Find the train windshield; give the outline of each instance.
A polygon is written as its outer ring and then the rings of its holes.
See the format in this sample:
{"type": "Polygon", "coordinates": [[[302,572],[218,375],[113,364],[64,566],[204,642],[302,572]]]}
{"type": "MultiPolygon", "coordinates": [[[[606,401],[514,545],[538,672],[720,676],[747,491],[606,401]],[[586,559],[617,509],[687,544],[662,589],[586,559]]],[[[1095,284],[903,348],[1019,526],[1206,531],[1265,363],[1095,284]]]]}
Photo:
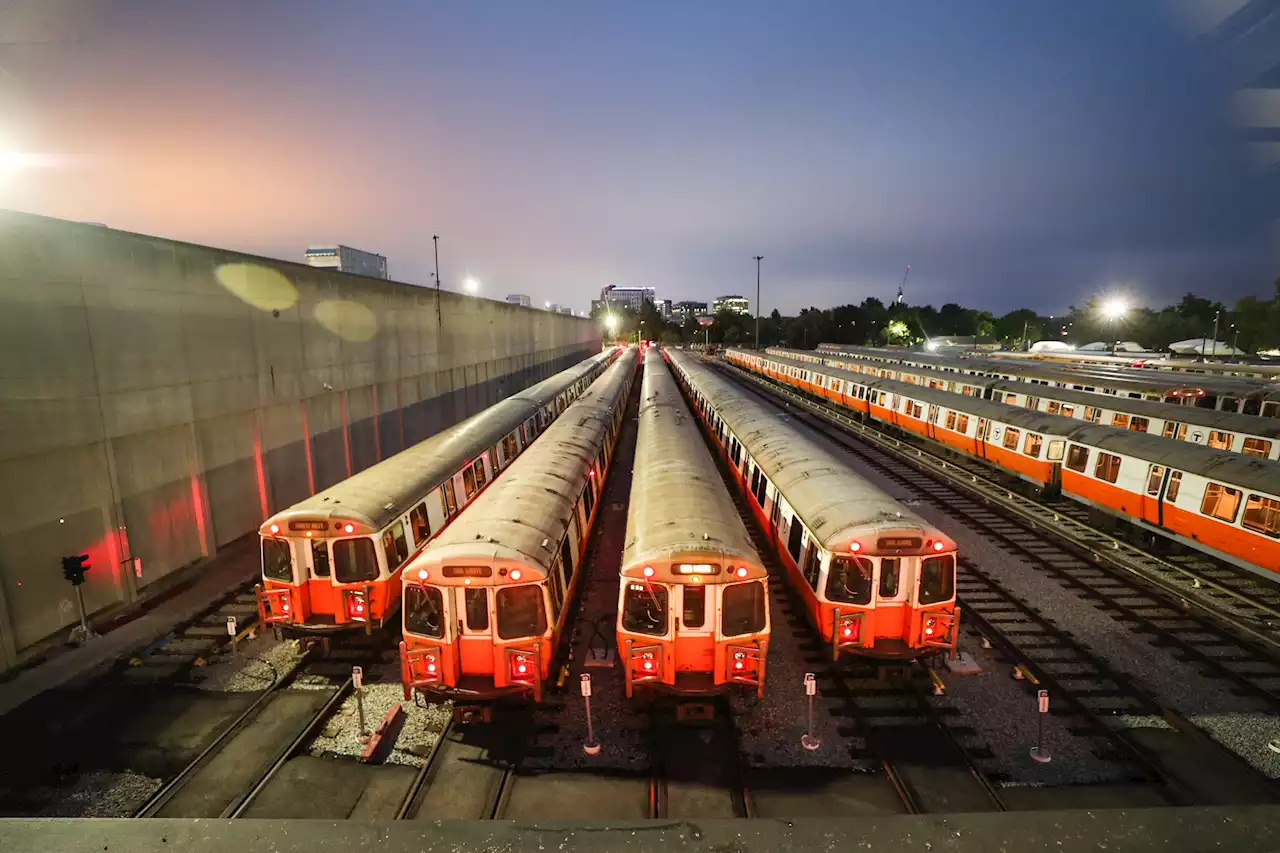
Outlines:
{"type": "Polygon", "coordinates": [[[873,564],[870,559],[863,557],[837,556],[832,558],[826,586],[826,597],[833,602],[865,605],[871,603],[872,589],[873,564]]]}
{"type": "Polygon", "coordinates": [[[766,621],[765,592],[764,585],[760,580],[746,583],[734,584],[724,587],[722,606],[722,634],[727,637],[758,633],[764,630],[766,621]]]}
{"type": "Polygon", "coordinates": [[[496,598],[496,609],[498,634],[501,639],[506,640],[542,635],[547,629],[547,619],[541,587],[532,583],[499,589],[496,598]]]}
{"type": "Polygon", "coordinates": [[[923,559],[921,566],[919,596],[919,604],[928,604],[950,600],[954,592],[955,563],[953,554],[923,559]]]}
{"type": "Polygon", "coordinates": [[[404,628],[406,632],[437,639],[444,637],[443,598],[441,591],[437,588],[412,585],[406,585],[404,592],[404,628]]]}
{"type": "Polygon", "coordinates": [[[662,636],[667,633],[668,615],[668,592],[665,586],[641,582],[628,582],[624,596],[622,620],[623,630],[654,636],[662,636]]]}
{"type": "Polygon", "coordinates": [[[375,580],[379,574],[376,554],[373,541],[365,537],[335,540],[333,544],[333,574],[338,583],[353,583],[363,581],[375,580]]]}
{"type": "Polygon", "coordinates": [[[289,582],[293,581],[292,570],[291,549],[288,540],[264,538],[262,542],[262,563],[264,577],[278,581],[289,582]]]}

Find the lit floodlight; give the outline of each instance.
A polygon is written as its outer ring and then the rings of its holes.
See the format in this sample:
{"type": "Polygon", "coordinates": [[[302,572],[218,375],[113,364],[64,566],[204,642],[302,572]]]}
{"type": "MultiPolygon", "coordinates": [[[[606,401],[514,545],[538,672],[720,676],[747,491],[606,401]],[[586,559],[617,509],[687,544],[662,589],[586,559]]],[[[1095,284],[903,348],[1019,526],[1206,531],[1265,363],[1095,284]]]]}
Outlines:
{"type": "Polygon", "coordinates": [[[1123,298],[1117,297],[1113,297],[1105,302],[1102,307],[1103,316],[1111,320],[1116,320],[1124,316],[1128,308],[1127,304],[1123,298]]]}
{"type": "Polygon", "coordinates": [[[466,292],[472,294],[477,293],[480,287],[479,281],[473,277],[467,277],[463,282],[463,287],[466,292]]]}
{"type": "Polygon", "coordinates": [[[934,352],[938,349],[938,343],[933,340],[928,340],[925,344],[925,348],[927,351],[934,352]]]}
{"type": "Polygon", "coordinates": [[[605,325],[610,332],[616,332],[619,325],[619,321],[617,315],[607,314],[604,319],[605,325]]]}

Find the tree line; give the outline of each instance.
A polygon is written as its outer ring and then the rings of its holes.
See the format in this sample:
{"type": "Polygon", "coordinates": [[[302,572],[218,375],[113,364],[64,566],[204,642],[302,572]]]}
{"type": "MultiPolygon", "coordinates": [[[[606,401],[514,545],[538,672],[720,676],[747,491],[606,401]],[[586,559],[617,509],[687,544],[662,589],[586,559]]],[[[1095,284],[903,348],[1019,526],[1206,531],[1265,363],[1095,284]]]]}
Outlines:
{"type": "MultiPolygon", "coordinates": [[[[1271,298],[1248,296],[1237,300],[1233,306],[1187,293],[1177,303],[1158,309],[1132,305],[1118,320],[1105,316],[1102,298],[1093,298],[1061,315],[1049,316],[1021,307],[1001,316],[949,302],[936,309],[930,305],[889,304],[871,296],[856,304],[804,309],[796,316],[783,316],[777,310],[759,319],[759,345],[811,348],[822,342],[862,345],[911,345],[938,336],[976,336],[994,340],[1012,350],[1040,340],[1056,340],[1078,346],[1094,342],[1135,341],[1147,349],[1159,351],[1176,341],[1213,336],[1216,318],[1218,340],[1249,352],[1280,348],[1280,279],[1276,280],[1271,298]]],[[[607,310],[616,317],[617,332],[604,335],[633,339],[642,332],[644,338],[673,344],[706,342],[725,345],[752,345],[756,339],[756,318],[723,310],[715,314],[713,324],[702,328],[694,317],[684,320],[664,318],[648,300],[639,312],[617,307],[607,310]]],[[[592,313],[603,322],[603,307],[592,313]]]]}

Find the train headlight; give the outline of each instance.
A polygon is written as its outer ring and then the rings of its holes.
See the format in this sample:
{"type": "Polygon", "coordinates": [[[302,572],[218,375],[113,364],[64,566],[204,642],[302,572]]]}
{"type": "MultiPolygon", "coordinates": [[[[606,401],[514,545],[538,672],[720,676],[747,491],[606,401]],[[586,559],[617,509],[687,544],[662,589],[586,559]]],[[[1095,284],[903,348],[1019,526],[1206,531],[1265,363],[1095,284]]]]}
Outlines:
{"type": "Polygon", "coordinates": [[[856,614],[852,616],[841,616],[838,626],[840,641],[843,644],[859,643],[862,623],[862,619],[860,614],[856,614]]]}
{"type": "Polygon", "coordinates": [[[272,524],[270,527],[270,532],[273,534],[278,534],[280,530],[279,524],[272,524]]]}
{"type": "Polygon", "coordinates": [[[363,592],[347,591],[345,594],[346,611],[348,618],[354,621],[367,621],[368,617],[368,604],[363,592]]]}
{"type": "Polygon", "coordinates": [[[735,572],[736,576],[740,578],[745,578],[748,573],[748,569],[745,567],[738,567],[735,572]]]}
{"type": "Polygon", "coordinates": [[[938,623],[937,619],[933,617],[925,618],[924,627],[924,634],[927,636],[933,636],[936,632],[938,623]]]}
{"type": "Polygon", "coordinates": [[[933,550],[940,552],[944,550],[945,544],[941,541],[935,541],[933,544],[933,550]]]}
{"type": "Polygon", "coordinates": [[[514,682],[530,682],[534,676],[534,667],[531,655],[524,653],[515,653],[510,656],[509,670],[510,668],[510,680],[514,682]]]}

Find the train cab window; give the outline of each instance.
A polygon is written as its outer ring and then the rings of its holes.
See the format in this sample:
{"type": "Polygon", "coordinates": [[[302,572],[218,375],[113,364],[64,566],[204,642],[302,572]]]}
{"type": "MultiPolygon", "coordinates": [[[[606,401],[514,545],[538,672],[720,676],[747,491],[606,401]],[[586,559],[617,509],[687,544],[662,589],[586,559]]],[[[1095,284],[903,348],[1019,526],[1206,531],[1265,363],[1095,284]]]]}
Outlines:
{"type": "Polygon", "coordinates": [[[1264,458],[1268,457],[1271,449],[1271,441],[1255,438],[1245,438],[1243,441],[1242,453],[1264,458]]]}
{"type": "Polygon", "coordinates": [[[443,484],[442,493],[442,502],[446,519],[457,513],[456,495],[453,480],[449,479],[443,484]]]}
{"type": "Polygon", "coordinates": [[[404,630],[409,633],[440,639],[444,636],[443,600],[442,592],[438,588],[413,585],[407,585],[404,591],[404,630]]]}
{"type": "Polygon", "coordinates": [[[541,586],[534,584],[524,584],[516,586],[498,589],[496,599],[497,630],[500,638],[506,640],[542,635],[547,629],[547,618],[541,586]]]}
{"type": "Polygon", "coordinates": [[[825,591],[827,598],[833,602],[865,605],[871,603],[872,591],[873,563],[865,557],[835,556],[830,563],[825,591]]]}
{"type": "Polygon", "coordinates": [[[1149,424],[1149,418],[1134,416],[1130,419],[1129,429],[1132,431],[1145,433],[1148,432],[1149,424]]]}
{"type": "Polygon", "coordinates": [[[291,548],[288,540],[265,538],[262,541],[262,563],[264,577],[273,580],[285,582],[292,582],[293,578],[291,548]]]}
{"type": "Polygon", "coordinates": [[[486,471],[485,470],[484,459],[480,458],[475,461],[472,467],[474,471],[477,490],[485,485],[487,481],[486,471]]]}
{"type": "Polygon", "coordinates": [[[1147,494],[1154,496],[1158,495],[1165,470],[1163,466],[1155,465],[1150,468],[1146,489],[1147,494]]]}
{"type": "Polygon", "coordinates": [[[338,539],[333,542],[333,570],[335,579],[340,583],[352,583],[375,580],[379,574],[374,543],[372,539],[365,537],[338,539]]]}
{"type": "Polygon", "coordinates": [[[1042,445],[1042,437],[1034,433],[1028,433],[1023,448],[1023,453],[1033,458],[1039,459],[1042,445]]]}
{"type": "Polygon", "coordinates": [[[330,564],[328,546],[328,542],[324,540],[312,540],[311,546],[313,574],[317,577],[326,578],[330,576],[330,564]]]}
{"type": "Polygon", "coordinates": [[[1110,454],[1100,452],[1094,468],[1094,476],[1101,480],[1111,483],[1115,483],[1118,477],[1121,463],[1120,457],[1110,454]]]}
{"type": "Polygon", "coordinates": [[[1182,476],[1182,472],[1178,471],[1171,471],[1168,485],[1166,489],[1165,500],[1170,502],[1175,501],[1179,493],[1182,476]]]}
{"type": "Polygon", "coordinates": [[[466,627],[471,631],[487,631],[489,627],[488,588],[465,587],[464,592],[466,627]]]}
{"type": "Polygon", "coordinates": [[[469,500],[473,497],[477,490],[477,485],[475,479],[474,471],[472,467],[463,468],[463,480],[465,497],[469,500]]]}
{"type": "Polygon", "coordinates": [[[413,533],[414,543],[419,546],[425,542],[430,536],[430,526],[428,518],[426,504],[422,502],[412,509],[410,513],[410,520],[413,533]]]}
{"type": "Polygon", "coordinates": [[[629,581],[626,586],[623,603],[622,626],[625,631],[661,637],[667,633],[667,623],[668,591],[665,586],[643,582],[629,581]]]}
{"type": "Polygon", "coordinates": [[[1162,434],[1166,438],[1174,438],[1181,441],[1186,440],[1187,429],[1187,425],[1178,423],[1171,421],[1166,421],[1162,434]]]}
{"type": "Polygon", "coordinates": [[[953,554],[924,558],[921,564],[919,603],[925,605],[949,600],[953,596],[954,590],[955,562],[953,554]]]}
{"type": "Polygon", "coordinates": [[[1065,417],[1074,417],[1074,406],[1072,405],[1063,404],[1060,410],[1060,414],[1065,417]]]}
{"type": "Polygon", "coordinates": [[[899,591],[900,571],[901,561],[897,558],[881,558],[880,567],[879,597],[890,599],[896,597],[899,591]]]}
{"type": "Polygon", "coordinates": [[[1206,487],[1205,493],[1201,508],[1203,514],[1231,523],[1235,521],[1241,497],[1241,491],[1215,483],[1209,483],[1206,487]]]}
{"type": "Polygon", "coordinates": [[[406,538],[403,522],[396,521],[383,535],[382,544],[389,572],[393,572],[408,559],[410,551],[406,538]]]}
{"type": "Polygon", "coordinates": [[[1232,441],[1232,434],[1224,431],[1210,430],[1207,446],[1214,449],[1230,450],[1232,441]]]}
{"type": "Polygon", "coordinates": [[[682,585],[682,592],[683,609],[682,614],[682,623],[684,627],[697,629],[705,626],[706,610],[706,588],[699,585],[682,585]]]}
{"type": "Polygon", "coordinates": [[[1119,428],[1127,428],[1129,424],[1129,415],[1122,413],[1115,413],[1112,418],[1112,426],[1119,428]]]}
{"type": "Polygon", "coordinates": [[[1260,496],[1251,493],[1246,504],[1241,524],[1246,528],[1274,538],[1280,538],[1280,500],[1260,496]]]}
{"type": "Polygon", "coordinates": [[[764,630],[766,619],[765,591],[763,582],[754,581],[746,583],[732,584],[724,587],[722,603],[721,632],[725,637],[731,637],[757,633],[764,630]]]}
{"type": "Polygon", "coordinates": [[[1003,440],[1003,446],[1007,449],[1016,451],[1021,434],[1020,430],[1010,428],[1006,428],[1003,440]]]}
{"type": "Polygon", "coordinates": [[[1066,467],[1077,472],[1084,472],[1087,467],[1089,452],[1088,448],[1072,444],[1068,452],[1066,462],[1066,467]]]}

